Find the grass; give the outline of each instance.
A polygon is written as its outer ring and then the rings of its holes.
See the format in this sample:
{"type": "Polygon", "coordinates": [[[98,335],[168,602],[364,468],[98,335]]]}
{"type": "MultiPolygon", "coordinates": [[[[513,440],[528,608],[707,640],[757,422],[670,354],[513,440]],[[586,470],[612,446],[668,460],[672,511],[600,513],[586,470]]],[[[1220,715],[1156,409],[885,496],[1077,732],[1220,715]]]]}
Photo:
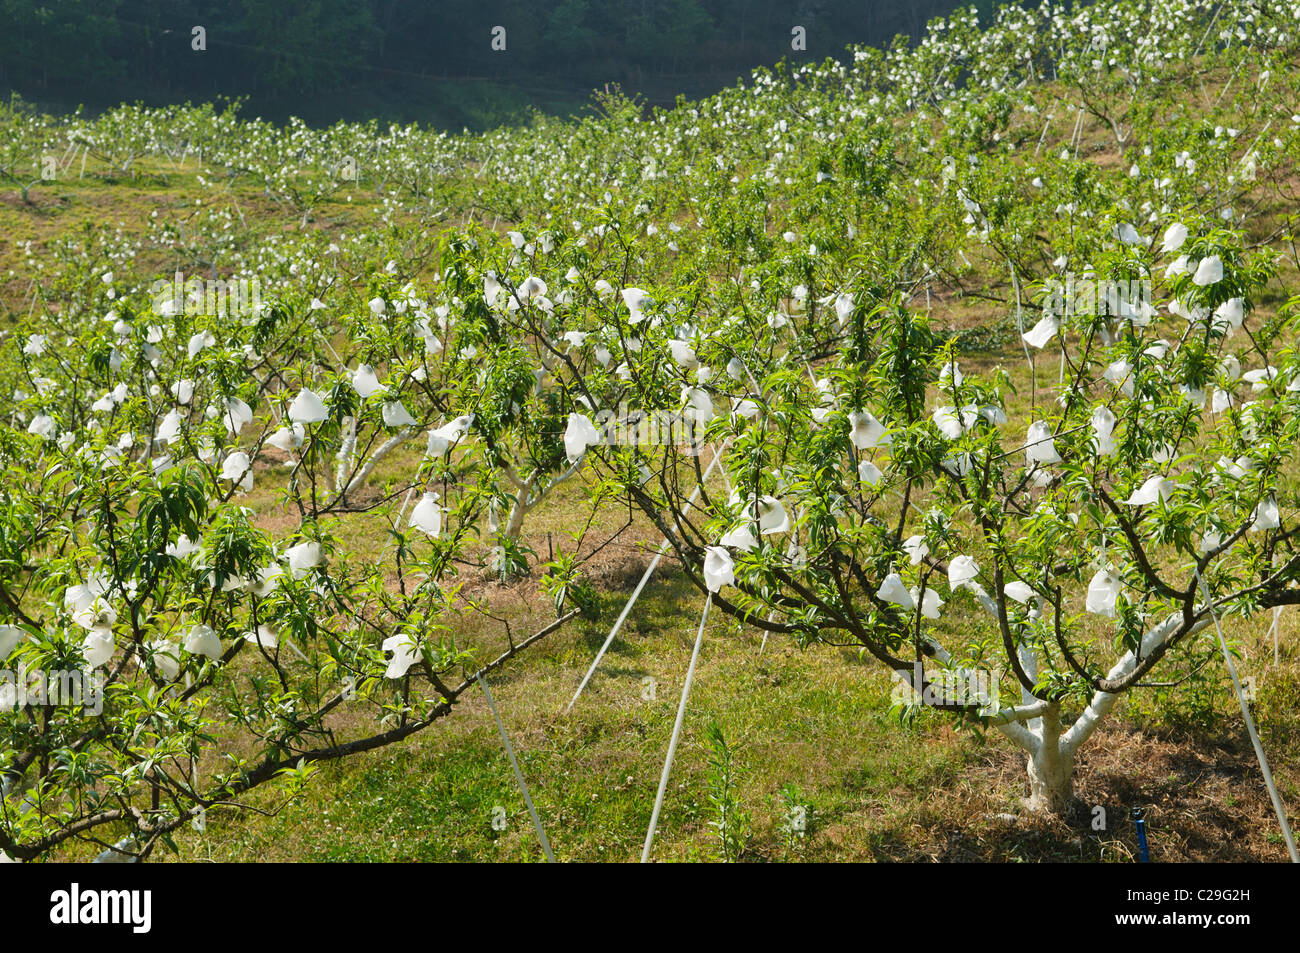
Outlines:
{"type": "MultiPolygon", "coordinates": [[[[761,654],[758,634],[716,617],[709,623],[656,843],[656,860],[718,859],[721,847],[708,827],[706,724],[716,719],[736,751],[740,803],[753,815],[753,834],[742,857],[749,860],[1128,860],[1137,849],[1128,810],[1145,806],[1156,857],[1162,860],[1285,859],[1254,759],[1223,690],[1213,700],[1220,727],[1207,735],[1162,724],[1138,703],[1103,729],[1083,751],[1077,785],[1081,811],[1071,819],[1007,822],[1025,788],[1020,754],[995,734],[982,738],[928,714],[904,727],[890,716],[888,679],[851,652],[770,642],[761,654]],[[795,845],[783,831],[789,811],[780,791],[789,784],[803,792],[808,826],[795,845]],[[1093,804],[1106,809],[1107,830],[1091,829],[1093,804]]],[[[700,599],[679,577],[667,575],[647,589],[634,620],[569,716],[563,709],[605,629],[592,623],[562,634],[497,678],[494,695],[558,859],[632,861],[639,856],[687,662],[700,599]],[[646,677],[656,680],[652,699],[646,691],[646,677]]],[[[407,745],[323,768],[302,797],[285,805],[274,791],[258,791],[250,803],[275,815],[213,811],[207,832],[182,839],[181,860],[480,861],[541,859],[540,849],[487,706],[476,693],[449,719],[407,745]],[[504,830],[492,826],[497,807],[505,810],[504,830]]],[[[1297,800],[1297,720],[1286,693],[1295,693],[1295,657],[1274,673],[1261,660],[1242,663],[1264,673],[1257,713],[1284,797],[1297,800]]]]}

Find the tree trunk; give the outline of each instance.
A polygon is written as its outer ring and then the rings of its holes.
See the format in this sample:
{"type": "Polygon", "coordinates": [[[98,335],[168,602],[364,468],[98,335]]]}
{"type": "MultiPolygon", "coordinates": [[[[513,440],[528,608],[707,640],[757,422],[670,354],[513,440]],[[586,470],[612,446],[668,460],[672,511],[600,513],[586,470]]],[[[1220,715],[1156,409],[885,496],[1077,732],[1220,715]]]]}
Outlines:
{"type": "MultiPolygon", "coordinates": [[[[1030,797],[1023,801],[1028,812],[1060,814],[1067,809],[1072,798],[1072,778],[1077,750],[1093,733],[1118,700],[1120,694],[1097,691],[1078,719],[1065,732],[1061,730],[1059,703],[1049,704],[1040,717],[1000,720],[997,726],[1005,735],[1027,753],[1027,771],[1030,784],[1030,797]]],[[[1185,631],[1183,613],[1174,613],[1143,636],[1139,653],[1131,650],[1110,669],[1106,677],[1112,681],[1122,679],[1133,671],[1139,659],[1148,657],[1174,635],[1191,635],[1207,627],[1211,621],[1210,613],[1203,611],[1185,631]]],[[[995,602],[982,590],[977,590],[976,594],[985,610],[996,617],[998,612],[995,602]]],[[[1022,655],[1022,662],[1027,674],[1036,679],[1037,661],[1030,655],[1022,655]]],[[[1022,691],[1022,704],[1030,705],[1034,699],[1031,694],[1022,691]]],[[[946,662],[951,657],[941,650],[935,656],[946,662]]]]}
{"type": "Polygon", "coordinates": [[[509,512],[503,534],[508,539],[515,540],[520,536],[524,519],[529,509],[529,500],[535,485],[536,477],[530,479],[518,488],[517,496],[509,512]]]}
{"type": "Polygon", "coordinates": [[[1034,720],[1030,729],[1038,743],[1033,748],[1027,761],[1027,767],[1030,784],[1030,795],[1025,804],[1028,811],[1036,813],[1063,814],[1072,797],[1073,752],[1061,745],[1060,703],[1053,703],[1045,710],[1042,716],[1034,720]]]}
{"type": "Polygon", "coordinates": [[[1025,806],[1028,811],[1035,813],[1063,814],[1072,799],[1072,777],[1074,765],[1074,757],[1061,753],[1057,745],[1045,746],[1026,760],[1030,786],[1030,796],[1025,801],[1025,806]]]}

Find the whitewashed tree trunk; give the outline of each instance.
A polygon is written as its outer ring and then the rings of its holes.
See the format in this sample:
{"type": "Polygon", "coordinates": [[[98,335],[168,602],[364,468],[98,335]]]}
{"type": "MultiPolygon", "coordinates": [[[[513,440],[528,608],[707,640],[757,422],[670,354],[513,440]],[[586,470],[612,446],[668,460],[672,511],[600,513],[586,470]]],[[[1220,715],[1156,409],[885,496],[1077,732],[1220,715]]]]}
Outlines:
{"type": "Polygon", "coordinates": [[[371,453],[369,457],[354,475],[351,471],[355,464],[354,453],[356,439],[354,434],[350,436],[351,446],[346,465],[341,464],[335,498],[340,498],[352,489],[363,485],[376,465],[392,452],[397,447],[411,437],[414,431],[408,426],[389,438],[371,453]]]}
{"type": "Polygon", "coordinates": [[[512,540],[517,539],[521,533],[524,519],[534,503],[532,496],[535,486],[536,476],[518,485],[517,495],[510,509],[503,532],[504,537],[512,540]]]}
{"type": "MultiPolygon", "coordinates": [[[[1024,704],[1016,708],[1003,709],[994,720],[995,726],[1026,752],[1030,795],[1023,803],[1029,812],[1060,814],[1067,808],[1073,795],[1073,775],[1078,749],[1094,732],[1119,699],[1119,694],[1096,692],[1078,719],[1066,730],[1062,730],[1059,703],[1043,703],[1025,694],[1024,704]]],[[[1139,653],[1131,651],[1119,660],[1107,674],[1110,679],[1121,678],[1134,670],[1140,658],[1148,656],[1181,627],[1183,620],[1181,614],[1174,614],[1143,636],[1139,653]]],[[[1210,624],[1209,612],[1202,610],[1191,627],[1189,636],[1210,624]]]]}
{"type": "Polygon", "coordinates": [[[506,466],[502,471],[515,488],[516,494],[502,531],[503,536],[512,540],[519,539],[525,518],[549,493],[577,473],[581,467],[581,459],[549,481],[542,483],[540,475],[535,474],[525,481],[520,477],[513,467],[506,466]]]}
{"type": "Polygon", "coordinates": [[[1025,804],[1028,811],[1058,814],[1064,813],[1072,796],[1073,754],[1062,749],[1059,704],[1051,704],[1037,721],[1037,746],[1026,762],[1030,786],[1030,794],[1025,804]]]}

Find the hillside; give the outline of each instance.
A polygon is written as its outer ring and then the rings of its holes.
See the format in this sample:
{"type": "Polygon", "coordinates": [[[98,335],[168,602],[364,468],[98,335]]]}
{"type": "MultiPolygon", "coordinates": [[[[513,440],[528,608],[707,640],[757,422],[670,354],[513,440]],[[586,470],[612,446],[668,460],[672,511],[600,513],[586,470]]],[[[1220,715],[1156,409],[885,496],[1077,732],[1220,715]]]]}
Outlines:
{"type": "Polygon", "coordinates": [[[1296,192],[1300,139],[1300,4],[1115,1],[1063,12],[1049,6],[935,20],[915,47],[853,47],[828,62],[756,70],[747,81],[665,110],[602,91],[580,115],[452,136],[419,124],[267,122],[233,106],[118,107],[95,117],[45,114],[16,99],[0,111],[0,388],[14,395],[0,427],[0,634],[10,664],[53,669],[101,657],[106,717],[0,711],[7,776],[0,849],[23,859],[88,859],[115,842],[159,860],[542,860],[542,851],[477,677],[487,662],[492,693],[557,860],[630,861],[639,858],[697,632],[702,645],[654,846],[655,860],[1133,861],[1138,850],[1130,811],[1144,808],[1156,860],[1281,862],[1289,856],[1215,634],[1221,622],[1291,824],[1300,804],[1297,506],[1296,192]],[[1143,666],[1147,632],[1182,613],[1190,620],[1079,749],[1068,803],[1036,811],[1016,730],[1085,725],[1104,691],[1143,666]],[[991,675],[1002,711],[934,710],[897,687],[913,654],[938,670],[991,675]],[[583,435],[631,409],[697,423],[695,447],[583,435]],[[1066,283],[1138,282],[1151,312],[1058,304],[1066,283]],[[673,541],[582,696],[565,710],[667,532],[673,541]],[[245,281],[256,303],[210,305],[245,281]],[[1213,617],[1201,605],[1196,569],[1216,591],[1213,617]],[[718,547],[736,575],[712,590],[718,547]],[[960,559],[977,562],[982,588],[958,577],[960,559]],[[1032,455],[1039,422],[1054,457],[1032,455]]]}

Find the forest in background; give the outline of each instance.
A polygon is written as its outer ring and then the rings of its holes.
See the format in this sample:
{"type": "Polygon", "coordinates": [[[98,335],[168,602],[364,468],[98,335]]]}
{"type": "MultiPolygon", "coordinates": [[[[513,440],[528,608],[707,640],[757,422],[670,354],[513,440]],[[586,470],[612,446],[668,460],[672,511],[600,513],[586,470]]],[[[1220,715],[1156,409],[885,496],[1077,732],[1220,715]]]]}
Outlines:
{"type": "Polygon", "coordinates": [[[919,37],[928,19],[970,5],[989,15],[993,0],[962,4],[951,0],[795,0],[361,0],[95,0],[0,0],[0,85],[43,107],[65,111],[83,105],[92,112],[126,101],[154,105],[245,97],[248,110],[274,120],[297,114],[315,124],[366,118],[479,129],[526,118],[531,109],[566,115],[589,102],[591,90],[613,83],[653,105],[671,105],[678,94],[701,96],[734,82],[753,68],[787,58],[814,61],[839,54],[850,42],[886,45],[899,36],[919,37]],[[807,51],[791,51],[791,28],[805,27],[807,51]],[[506,50],[492,50],[492,29],[504,25],[506,50]],[[203,27],[206,50],[192,49],[195,26],[203,27]]]}

